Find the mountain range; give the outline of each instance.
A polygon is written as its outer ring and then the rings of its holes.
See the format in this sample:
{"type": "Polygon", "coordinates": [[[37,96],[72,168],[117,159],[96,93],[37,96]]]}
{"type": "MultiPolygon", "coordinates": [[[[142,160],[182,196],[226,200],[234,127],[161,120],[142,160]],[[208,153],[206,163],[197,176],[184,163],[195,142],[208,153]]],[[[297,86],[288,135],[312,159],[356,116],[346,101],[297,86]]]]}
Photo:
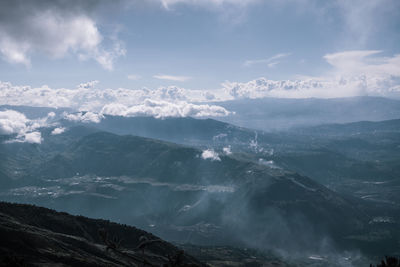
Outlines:
{"type": "MultiPolygon", "coordinates": [[[[305,259],[341,259],[340,263],[329,260],[331,266],[342,266],[345,261],[354,262],[359,259],[358,252],[371,257],[399,253],[400,176],[400,120],[342,122],[341,118],[333,123],[297,124],[285,129],[264,131],[245,128],[213,119],[130,117],[104,115],[97,122],[69,120],[62,114],[73,111],[18,107],[20,112],[29,113],[28,118],[34,119],[44,117],[47,112],[55,112],[50,124],[35,129],[41,133],[41,143],[15,141],[15,135],[0,135],[0,200],[34,204],[74,214],[106,219],[139,227],[188,248],[192,244],[209,247],[215,245],[253,248],[265,253],[271,250],[278,254],[305,259]],[[53,134],[56,127],[64,130],[53,134]]],[[[377,105],[385,105],[394,113],[386,118],[396,117],[397,102],[371,98],[359,98],[345,101],[325,100],[328,106],[335,102],[357,109],[357,102],[373,101],[377,105]]],[[[295,102],[303,108],[307,101],[295,102]]],[[[2,110],[14,108],[2,106],[2,110]]]]}

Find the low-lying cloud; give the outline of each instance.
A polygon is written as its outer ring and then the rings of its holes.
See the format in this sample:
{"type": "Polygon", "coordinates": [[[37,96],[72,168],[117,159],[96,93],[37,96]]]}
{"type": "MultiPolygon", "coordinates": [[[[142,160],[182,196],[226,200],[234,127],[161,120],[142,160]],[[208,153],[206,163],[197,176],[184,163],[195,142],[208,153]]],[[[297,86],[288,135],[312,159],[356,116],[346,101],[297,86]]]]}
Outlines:
{"type": "Polygon", "coordinates": [[[98,123],[103,119],[103,115],[101,114],[96,113],[88,111],[88,112],[69,113],[65,112],[64,111],[63,118],[69,121],[77,122],[90,123],[98,123]]]}
{"type": "Polygon", "coordinates": [[[141,104],[128,107],[124,105],[117,103],[112,103],[105,106],[101,111],[102,114],[114,115],[131,117],[140,116],[151,116],[156,118],[173,117],[189,117],[187,116],[196,117],[217,117],[226,116],[231,113],[224,108],[219,106],[206,104],[201,104],[201,105],[189,103],[184,101],[170,102],[147,99],[141,104]]]}
{"type": "Polygon", "coordinates": [[[0,111],[0,134],[11,134],[18,133],[24,131],[27,126],[27,122],[29,121],[25,116],[24,114],[11,110],[8,110],[4,111],[0,111]]]}
{"type": "Polygon", "coordinates": [[[158,118],[169,117],[184,117],[188,116],[199,117],[204,117],[213,116],[217,117],[224,116],[231,114],[228,110],[220,106],[208,104],[203,104],[200,102],[208,102],[210,98],[217,99],[211,92],[207,94],[201,90],[189,90],[175,86],[161,87],[153,90],[145,88],[141,89],[126,89],[122,88],[114,89],[97,89],[97,81],[90,82],[79,84],[76,89],[53,89],[46,86],[35,88],[28,86],[14,86],[10,83],[4,83],[0,82],[0,105],[23,105],[43,107],[70,108],[82,112],[69,114],[64,114],[64,118],[72,121],[95,122],[101,120],[101,114],[124,116],[153,116],[158,118]]]}
{"type": "Polygon", "coordinates": [[[55,128],[52,130],[51,135],[57,135],[61,134],[65,132],[66,128],[62,127],[58,127],[56,128],[55,128]]]}
{"type": "Polygon", "coordinates": [[[42,140],[41,133],[37,131],[35,132],[25,133],[22,139],[15,139],[15,141],[19,142],[36,143],[40,144],[42,140]]]}
{"type": "Polygon", "coordinates": [[[332,66],[332,70],[324,75],[319,77],[306,77],[302,76],[298,79],[294,80],[272,80],[265,78],[256,79],[245,83],[233,82],[225,82],[223,86],[227,93],[234,98],[258,98],[269,97],[292,98],[308,98],[312,97],[323,98],[348,97],[357,96],[373,96],[396,97],[400,97],[400,55],[395,55],[391,57],[382,57],[377,56],[382,51],[368,50],[363,50],[359,51],[350,51],[328,54],[323,57],[332,66]]]}
{"type": "Polygon", "coordinates": [[[231,147],[230,145],[226,147],[223,147],[223,152],[227,155],[231,155],[232,154],[231,147]]]}
{"type": "Polygon", "coordinates": [[[247,82],[226,82],[222,84],[222,88],[215,90],[191,90],[175,86],[166,86],[153,89],[145,88],[137,89],[115,88],[102,89],[98,88],[98,80],[79,84],[76,88],[71,89],[63,88],[50,88],[45,85],[41,87],[15,86],[7,82],[0,82],[0,105],[21,105],[58,108],[70,108],[76,111],[89,112],[71,116],[67,119],[83,121],[94,121],[93,114],[104,114],[124,116],[153,116],[158,118],[191,116],[196,117],[218,117],[230,115],[231,111],[211,103],[246,98],[252,99],[268,97],[291,98],[325,98],[367,96],[400,97],[400,55],[388,56],[380,56],[381,51],[369,50],[349,51],[327,54],[323,57],[332,67],[330,71],[318,77],[299,76],[293,80],[272,80],[264,77],[247,82]]]}
{"type": "Polygon", "coordinates": [[[209,149],[202,151],[201,157],[205,160],[217,161],[221,161],[221,160],[217,152],[216,152],[212,149],[209,149]]]}
{"type": "Polygon", "coordinates": [[[28,119],[24,114],[13,110],[5,110],[0,112],[0,135],[14,135],[15,137],[7,142],[18,142],[37,143],[41,143],[42,139],[41,134],[37,129],[41,127],[45,127],[51,125],[51,120],[56,115],[52,112],[47,115],[47,117],[33,120],[28,119]]]}
{"type": "Polygon", "coordinates": [[[162,87],[151,89],[146,88],[138,89],[114,88],[116,89],[97,89],[97,81],[86,82],[79,84],[76,89],[58,88],[51,88],[45,85],[41,87],[21,86],[15,86],[7,82],[0,82],[0,105],[21,105],[47,107],[53,107],[55,108],[66,107],[78,110],[93,111],[100,111],[104,105],[112,103],[119,103],[128,106],[137,105],[143,103],[146,99],[159,100],[171,102],[181,101],[194,102],[205,102],[209,98],[216,98],[212,93],[206,95],[204,90],[190,90],[174,86],[162,87]]]}

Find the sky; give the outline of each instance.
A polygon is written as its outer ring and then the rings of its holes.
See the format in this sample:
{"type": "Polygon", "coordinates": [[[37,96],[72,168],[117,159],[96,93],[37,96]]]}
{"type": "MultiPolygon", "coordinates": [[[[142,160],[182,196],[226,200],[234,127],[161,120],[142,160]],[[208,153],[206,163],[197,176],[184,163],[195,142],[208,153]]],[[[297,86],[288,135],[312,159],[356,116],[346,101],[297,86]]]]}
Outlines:
{"type": "Polygon", "coordinates": [[[1,0],[0,8],[0,104],[18,104],[42,106],[64,106],[99,111],[107,104],[120,104],[153,105],[151,101],[186,101],[186,103],[230,100],[240,98],[283,97],[297,98],[318,97],[324,98],[372,95],[398,98],[400,94],[400,0],[332,0],[328,1],[308,0],[131,0],[108,1],[102,0],[34,0],[30,1],[14,0],[1,0]]]}
{"type": "MultiPolygon", "coordinates": [[[[400,1],[396,0],[212,0],[30,0],[1,0],[0,5],[0,105],[19,105],[69,109],[61,115],[69,121],[100,122],[105,115],[171,117],[224,117],[235,113],[217,104],[224,101],[270,97],[287,98],[331,98],[361,96],[376,96],[400,99],[400,1]]],[[[42,139],[39,128],[54,125],[56,113],[52,112],[42,118],[29,118],[23,113],[10,109],[2,109],[0,113],[0,134],[16,134],[15,142],[40,143],[42,139]]],[[[51,134],[61,134],[65,129],[56,127],[51,134]]]]}

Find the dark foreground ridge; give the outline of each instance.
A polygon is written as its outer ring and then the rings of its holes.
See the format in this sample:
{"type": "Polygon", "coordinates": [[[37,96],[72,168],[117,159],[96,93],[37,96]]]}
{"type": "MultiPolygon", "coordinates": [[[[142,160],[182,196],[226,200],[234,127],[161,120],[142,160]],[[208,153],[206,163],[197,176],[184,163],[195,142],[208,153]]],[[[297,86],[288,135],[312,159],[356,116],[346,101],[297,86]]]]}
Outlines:
{"type": "Polygon", "coordinates": [[[276,267],[286,267],[291,266],[272,255],[264,255],[252,250],[220,246],[206,247],[187,244],[177,247],[149,233],[134,227],[111,222],[107,220],[87,218],[32,205],[0,202],[0,266],[122,266],[204,267],[208,266],[219,267],[233,266],[276,267]],[[196,257],[190,256],[187,252],[196,257]]]}
{"type": "Polygon", "coordinates": [[[58,212],[45,208],[29,205],[0,202],[0,266],[114,266],[206,266],[173,245],[151,234],[133,227],[98,219],[91,219],[81,216],[73,216],[63,212],[58,212]]]}

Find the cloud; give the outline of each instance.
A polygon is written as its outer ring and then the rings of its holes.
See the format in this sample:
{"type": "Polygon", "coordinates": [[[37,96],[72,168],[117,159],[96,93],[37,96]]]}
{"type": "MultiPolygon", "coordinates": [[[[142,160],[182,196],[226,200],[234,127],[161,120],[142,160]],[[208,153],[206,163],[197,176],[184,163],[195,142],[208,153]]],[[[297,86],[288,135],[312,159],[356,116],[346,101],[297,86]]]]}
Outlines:
{"type": "MultiPolygon", "coordinates": [[[[191,90],[175,86],[160,87],[153,89],[145,88],[137,89],[115,88],[101,89],[97,88],[97,81],[82,83],[73,89],[61,88],[50,88],[45,85],[41,87],[15,86],[7,82],[0,82],[0,105],[21,105],[58,108],[56,107],[70,108],[77,111],[120,115],[125,116],[153,116],[160,117],[173,116],[177,117],[188,116],[202,117],[211,116],[225,116],[231,113],[227,110],[217,105],[201,104],[203,103],[218,102],[242,98],[259,98],[268,97],[301,98],[313,97],[324,98],[359,96],[372,95],[370,96],[400,97],[400,55],[386,56],[381,56],[382,52],[374,50],[358,50],[326,54],[323,58],[331,66],[331,70],[318,77],[299,76],[292,80],[272,80],[264,77],[247,82],[232,82],[228,81],[222,84],[221,88],[216,90],[191,90]]],[[[79,120],[85,120],[90,113],[83,113],[70,117],[79,120]]]]}
{"type": "Polygon", "coordinates": [[[273,68],[281,62],[279,61],[274,61],[276,62],[272,62],[267,64],[268,68],[273,68]]]}
{"type": "MultiPolygon", "coordinates": [[[[258,98],[271,97],[292,97],[297,98],[306,97],[312,97],[322,89],[324,85],[321,81],[312,79],[306,80],[297,80],[293,81],[287,80],[278,81],[274,80],[270,80],[265,78],[259,78],[245,83],[231,82],[225,82],[223,85],[224,89],[235,99],[246,98],[254,99],[258,98]]],[[[321,97],[321,93],[320,95],[315,97],[321,97]]]]}
{"type": "Polygon", "coordinates": [[[55,115],[53,112],[49,113],[47,117],[34,120],[29,119],[22,113],[12,110],[5,110],[0,112],[0,134],[5,135],[15,135],[14,139],[7,141],[10,142],[17,142],[40,143],[42,142],[41,133],[36,129],[43,127],[51,125],[51,119],[53,119],[55,115]]]}
{"type": "Polygon", "coordinates": [[[212,93],[208,91],[204,92],[203,91],[203,96],[204,96],[206,100],[212,101],[212,100],[216,99],[216,96],[212,93]]]}
{"type": "Polygon", "coordinates": [[[330,54],[325,55],[324,58],[328,63],[334,67],[333,71],[337,74],[358,75],[362,74],[376,77],[377,76],[385,77],[390,76],[400,76],[400,55],[395,55],[392,57],[370,57],[382,53],[382,51],[376,50],[356,50],[354,51],[347,51],[330,54]]]}
{"type": "Polygon", "coordinates": [[[52,1],[34,1],[6,0],[2,2],[0,12],[0,53],[5,60],[11,63],[22,64],[26,66],[31,66],[31,56],[35,54],[44,54],[56,59],[64,57],[68,54],[76,54],[80,60],[94,59],[106,69],[111,70],[115,59],[122,55],[126,52],[121,41],[114,39],[111,46],[106,49],[103,44],[104,36],[100,33],[98,25],[92,17],[91,13],[94,9],[99,1],[68,1],[68,3],[60,0],[52,1]]]}
{"type": "Polygon", "coordinates": [[[218,153],[211,149],[207,149],[207,150],[202,151],[201,157],[205,160],[210,159],[208,160],[215,161],[221,161],[220,157],[219,157],[218,153]]]}
{"type": "Polygon", "coordinates": [[[356,43],[358,47],[362,46],[368,43],[374,36],[377,33],[384,27],[385,23],[389,23],[392,18],[398,17],[398,11],[400,7],[400,2],[395,0],[371,0],[367,1],[359,0],[348,1],[344,0],[336,0],[335,2],[343,19],[345,27],[344,31],[345,39],[353,43],[356,43]]]}
{"type": "Polygon", "coordinates": [[[400,82],[400,55],[395,55],[391,57],[386,57],[378,56],[382,51],[372,50],[359,50],[355,51],[346,51],[324,55],[324,59],[333,67],[330,71],[319,77],[302,77],[296,80],[270,80],[265,78],[261,78],[244,83],[232,82],[223,83],[223,87],[228,94],[234,98],[254,98],[271,97],[300,98],[317,97],[321,98],[344,97],[372,95],[375,96],[396,97],[400,96],[399,88],[400,82]]]}
{"type": "Polygon", "coordinates": [[[217,91],[197,90],[190,90],[174,86],[162,87],[154,89],[143,88],[141,89],[132,89],[118,88],[100,89],[96,88],[97,81],[91,81],[93,82],[83,83],[77,86],[77,89],[55,88],[50,88],[47,86],[38,87],[22,86],[15,86],[7,82],[0,82],[0,105],[21,105],[59,108],[57,107],[70,108],[79,111],[89,111],[99,113],[105,105],[113,103],[118,103],[127,107],[143,105],[147,99],[158,101],[164,101],[169,103],[182,102],[190,103],[191,102],[205,102],[222,100],[227,93],[221,90],[217,91]]]}
{"type": "Polygon", "coordinates": [[[7,135],[16,133],[20,133],[26,130],[27,126],[27,124],[29,121],[25,116],[25,115],[16,111],[12,110],[6,110],[4,111],[0,111],[0,134],[4,134],[7,135]]]}
{"type": "MultiPolygon", "coordinates": [[[[42,141],[41,133],[39,132],[30,132],[25,134],[23,140],[20,142],[34,143],[38,143],[39,145],[42,141]]],[[[18,142],[18,139],[17,140],[18,142]]]]}
{"type": "Polygon", "coordinates": [[[287,0],[285,1],[271,1],[285,7],[290,6],[292,9],[294,4],[297,12],[307,13],[315,18],[314,20],[329,24],[329,28],[333,26],[337,28],[338,32],[335,36],[335,44],[340,47],[365,48],[371,47],[371,42],[375,43],[377,38],[385,38],[386,41],[392,41],[397,39],[392,39],[393,34],[387,31],[397,32],[396,26],[398,25],[398,10],[400,10],[400,1],[394,0],[354,0],[350,1],[346,0],[321,1],[309,0],[287,0]],[[380,34],[387,33],[384,35],[380,34]]]}
{"type": "Polygon", "coordinates": [[[173,86],[168,86],[170,87],[161,87],[156,90],[152,91],[148,91],[148,92],[152,99],[173,100],[187,100],[191,97],[189,96],[190,92],[189,92],[185,89],[173,86]]]}
{"type": "Polygon", "coordinates": [[[277,60],[290,56],[292,54],[290,53],[280,53],[266,59],[248,60],[247,60],[242,64],[246,67],[250,67],[254,65],[261,64],[265,64],[270,68],[271,68],[280,63],[281,61],[277,60]]]}
{"type": "Polygon", "coordinates": [[[160,3],[165,10],[172,11],[182,6],[198,8],[202,8],[208,11],[216,13],[220,18],[224,22],[230,25],[240,24],[245,20],[248,8],[246,8],[253,4],[261,2],[262,4],[262,0],[153,0],[153,2],[160,3]]]}
{"type": "Polygon", "coordinates": [[[100,114],[88,111],[88,112],[69,113],[65,112],[64,111],[63,118],[70,121],[88,123],[98,123],[102,120],[103,116],[104,115],[100,114]]]}
{"type": "Polygon", "coordinates": [[[96,80],[88,82],[85,83],[82,83],[77,86],[78,89],[91,89],[95,88],[95,86],[100,82],[96,80]]]}
{"type": "Polygon", "coordinates": [[[224,146],[223,151],[226,155],[231,155],[232,154],[231,147],[232,146],[227,146],[229,147],[225,147],[224,146]]]}
{"type": "Polygon", "coordinates": [[[164,8],[168,9],[173,6],[179,4],[202,6],[209,7],[209,6],[216,7],[222,7],[228,5],[243,7],[253,3],[258,2],[258,0],[160,0],[164,8]]]}
{"type": "Polygon", "coordinates": [[[58,128],[54,128],[51,133],[51,135],[56,135],[61,134],[65,132],[66,128],[62,127],[56,127],[58,128]]]}
{"type": "Polygon", "coordinates": [[[173,117],[186,117],[190,116],[195,117],[211,117],[226,116],[231,113],[224,108],[219,106],[213,105],[199,105],[181,101],[176,102],[158,101],[147,99],[142,104],[130,106],[129,107],[118,103],[112,103],[104,106],[102,110],[101,109],[101,114],[115,115],[122,116],[130,117],[141,116],[151,116],[156,118],[173,117]]]}
{"type": "Polygon", "coordinates": [[[160,74],[158,75],[154,75],[153,77],[157,79],[165,80],[176,81],[183,82],[188,80],[192,78],[191,77],[185,76],[178,76],[168,75],[160,74]]]}
{"type": "Polygon", "coordinates": [[[141,79],[141,76],[139,75],[133,74],[129,74],[131,75],[127,75],[127,78],[130,80],[137,80],[141,79]]]}

